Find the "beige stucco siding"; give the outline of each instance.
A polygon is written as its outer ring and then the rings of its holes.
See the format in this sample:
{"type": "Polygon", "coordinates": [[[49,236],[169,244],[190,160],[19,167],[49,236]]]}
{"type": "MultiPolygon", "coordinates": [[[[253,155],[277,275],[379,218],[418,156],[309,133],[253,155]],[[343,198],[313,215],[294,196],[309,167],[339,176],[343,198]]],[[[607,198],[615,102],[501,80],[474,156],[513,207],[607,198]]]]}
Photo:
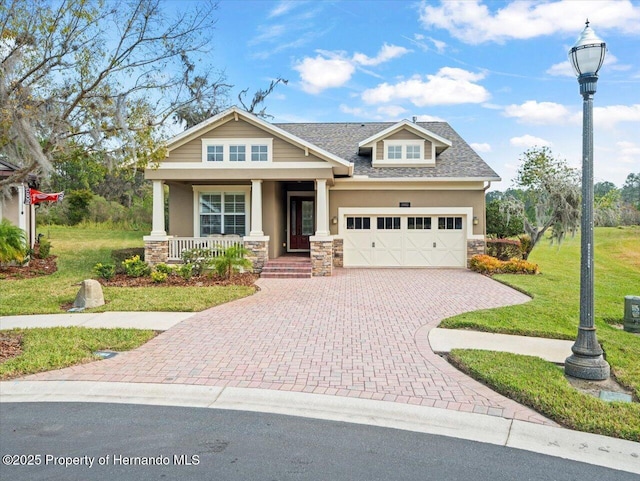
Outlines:
{"type": "Polygon", "coordinates": [[[174,236],[191,237],[194,235],[193,226],[193,219],[194,215],[193,211],[194,199],[194,195],[192,186],[178,183],[169,183],[169,229],[168,234],[174,236]]]}
{"type": "MultiPolygon", "coordinates": [[[[342,190],[338,191],[332,190],[329,197],[330,201],[330,207],[329,218],[338,217],[338,208],[344,207],[391,208],[398,208],[400,202],[410,202],[412,207],[472,207],[474,216],[478,217],[479,224],[474,226],[474,235],[482,235],[484,231],[484,191],[453,191],[441,190],[437,191],[415,190],[390,191],[386,190],[357,190],[352,191],[342,190]]],[[[338,225],[330,223],[331,235],[338,235],[338,225]]]]}

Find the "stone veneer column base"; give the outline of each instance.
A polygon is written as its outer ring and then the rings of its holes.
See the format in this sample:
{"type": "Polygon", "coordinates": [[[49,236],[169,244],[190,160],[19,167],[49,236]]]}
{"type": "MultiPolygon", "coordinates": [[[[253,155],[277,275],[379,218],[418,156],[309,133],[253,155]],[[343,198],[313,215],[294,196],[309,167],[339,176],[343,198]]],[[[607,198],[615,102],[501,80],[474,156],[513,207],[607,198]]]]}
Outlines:
{"type": "Polygon", "coordinates": [[[486,243],[484,239],[467,239],[467,267],[469,267],[470,260],[474,255],[478,255],[485,254],[486,250],[486,243]]]}
{"type": "Polygon", "coordinates": [[[334,241],[332,237],[311,236],[310,239],[310,253],[312,268],[312,276],[331,276],[332,274],[334,241]]]}
{"type": "Polygon", "coordinates": [[[160,239],[144,236],[144,248],[145,262],[152,266],[161,263],[165,263],[168,261],[169,243],[168,239],[160,239]]]}
{"type": "Polygon", "coordinates": [[[343,247],[344,243],[343,239],[339,238],[334,238],[333,243],[333,267],[343,267],[343,247]]]}
{"type": "Polygon", "coordinates": [[[265,236],[266,237],[255,237],[253,238],[245,237],[243,241],[244,247],[251,252],[247,257],[253,263],[253,272],[257,274],[261,273],[268,259],[269,237],[265,236]]]}

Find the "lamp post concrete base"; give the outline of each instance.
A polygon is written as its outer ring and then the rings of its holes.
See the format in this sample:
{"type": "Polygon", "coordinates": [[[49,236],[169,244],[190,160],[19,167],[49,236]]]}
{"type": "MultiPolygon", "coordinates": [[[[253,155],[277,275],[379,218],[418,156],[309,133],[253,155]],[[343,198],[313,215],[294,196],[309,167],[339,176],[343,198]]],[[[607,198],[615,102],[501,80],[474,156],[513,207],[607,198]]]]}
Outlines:
{"type": "Polygon", "coordinates": [[[587,328],[579,327],[578,336],[576,341],[572,348],[573,354],[566,359],[564,369],[565,374],[572,377],[588,380],[605,380],[609,378],[610,374],[610,367],[603,357],[603,352],[596,338],[595,332],[595,328],[587,328]]]}

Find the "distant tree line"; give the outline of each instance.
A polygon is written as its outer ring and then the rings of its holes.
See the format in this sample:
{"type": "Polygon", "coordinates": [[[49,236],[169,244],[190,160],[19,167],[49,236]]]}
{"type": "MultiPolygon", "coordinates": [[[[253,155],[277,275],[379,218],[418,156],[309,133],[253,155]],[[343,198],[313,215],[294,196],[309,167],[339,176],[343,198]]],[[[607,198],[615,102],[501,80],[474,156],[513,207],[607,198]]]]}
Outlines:
{"type": "MultiPolygon", "coordinates": [[[[556,158],[548,147],[535,147],[523,153],[513,187],[503,192],[495,191],[486,194],[486,204],[487,235],[499,238],[515,237],[526,233],[531,239],[531,248],[549,232],[552,241],[561,242],[565,235],[575,233],[580,225],[581,205],[580,172],[567,166],[566,160],[556,158]]],[[[594,225],[608,227],[640,224],[640,173],[629,173],[622,188],[618,188],[610,181],[597,182],[594,186],[594,225]]]]}

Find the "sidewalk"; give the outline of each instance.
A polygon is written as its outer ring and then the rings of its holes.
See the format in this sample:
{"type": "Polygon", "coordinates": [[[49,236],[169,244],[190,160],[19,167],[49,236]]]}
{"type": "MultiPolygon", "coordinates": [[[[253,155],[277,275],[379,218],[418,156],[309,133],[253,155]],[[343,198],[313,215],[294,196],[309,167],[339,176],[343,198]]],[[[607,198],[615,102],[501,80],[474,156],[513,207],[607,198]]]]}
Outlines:
{"type": "Polygon", "coordinates": [[[75,313],[53,314],[9,316],[0,317],[0,330],[19,328],[54,327],[61,327],[78,326],[90,328],[132,328],[165,331],[197,313],[194,312],[105,312],[103,313],[75,313]]]}

